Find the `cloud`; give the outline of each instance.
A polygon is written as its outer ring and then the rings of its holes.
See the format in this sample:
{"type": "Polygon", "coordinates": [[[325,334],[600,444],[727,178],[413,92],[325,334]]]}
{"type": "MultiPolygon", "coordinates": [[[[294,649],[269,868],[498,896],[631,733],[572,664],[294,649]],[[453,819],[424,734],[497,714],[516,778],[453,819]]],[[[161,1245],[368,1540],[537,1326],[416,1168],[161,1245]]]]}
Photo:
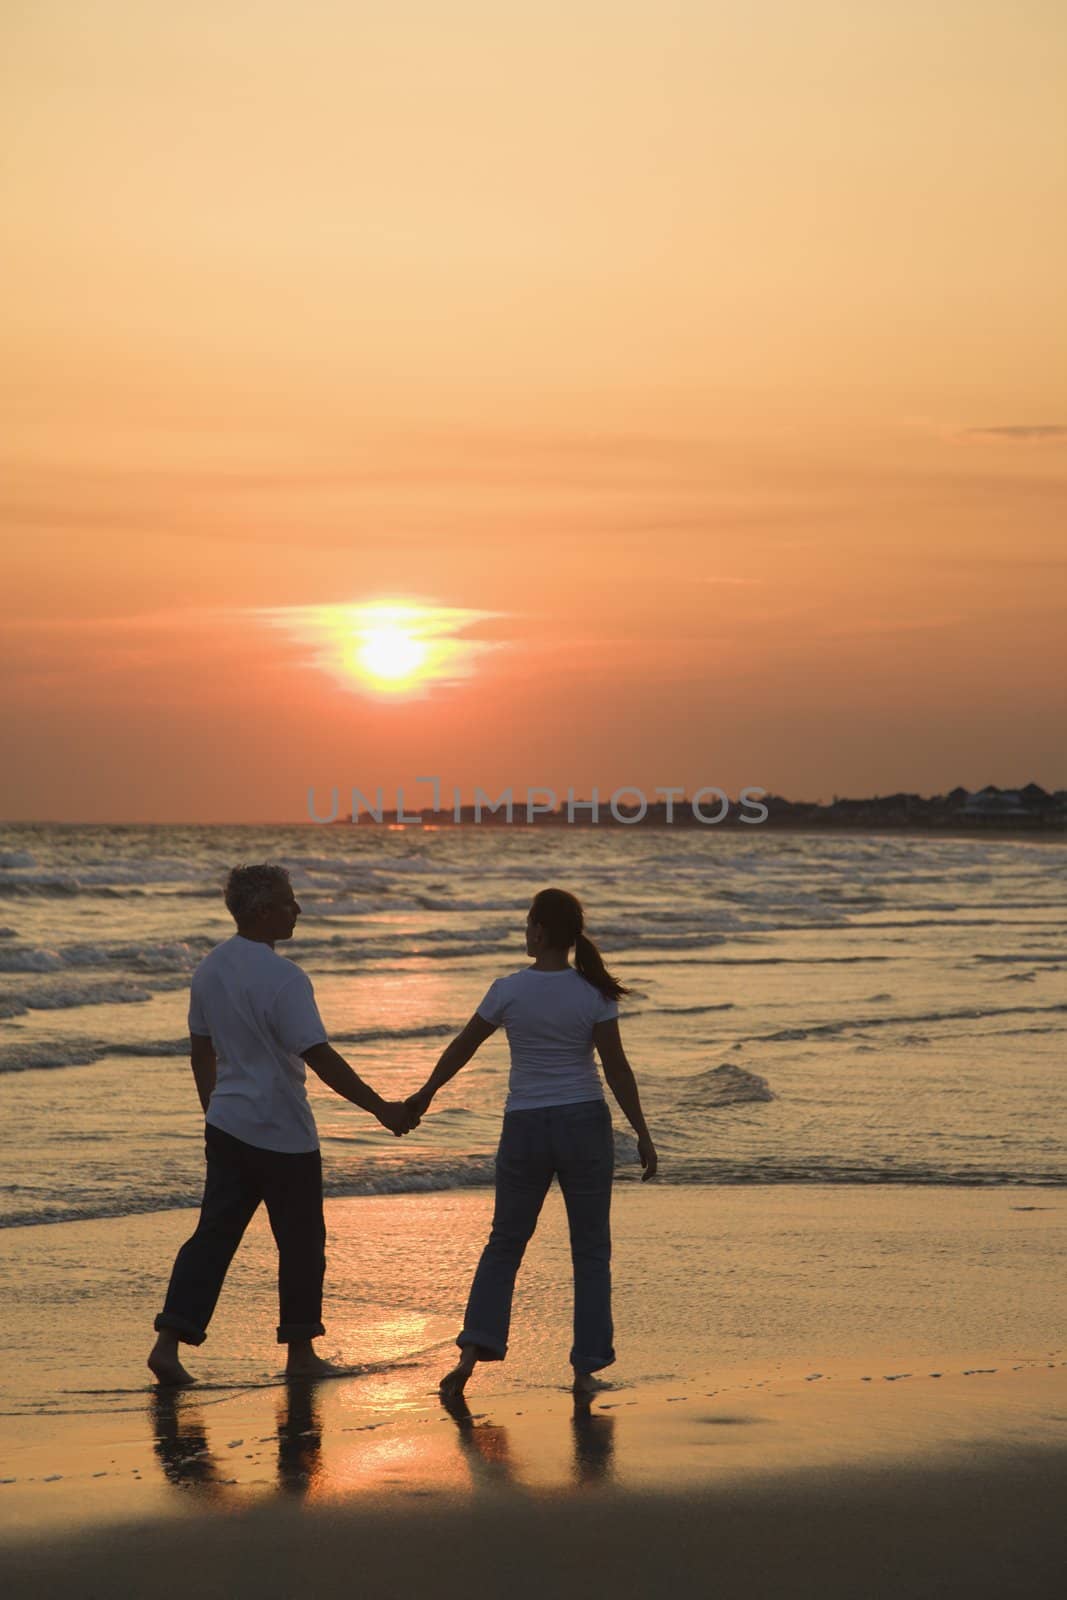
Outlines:
{"type": "Polygon", "coordinates": [[[913,416],[900,419],[902,426],[948,441],[975,439],[986,439],[1004,442],[1056,441],[1067,439],[1067,424],[1052,423],[964,425],[958,422],[952,423],[929,416],[913,416]]]}
{"type": "Polygon", "coordinates": [[[928,632],[952,629],[968,625],[969,619],[960,614],[921,618],[886,618],[880,615],[866,618],[856,617],[846,624],[826,627],[823,631],[823,636],[829,638],[846,638],[857,636],[891,635],[905,633],[928,632]]]}
{"type": "Polygon", "coordinates": [[[964,570],[971,569],[998,569],[1008,573],[1020,571],[1060,571],[1067,567],[1067,556],[1051,557],[1020,557],[1013,554],[997,554],[975,553],[962,556],[945,557],[925,556],[924,563],[927,567],[964,570]]]}
{"type": "Polygon", "coordinates": [[[231,612],[218,608],[197,606],[119,615],[20,617],[5,619],[4,632],[24,632],[32,634],[54,634],[110,637],[119,632],[157,634],[161,631],[196,631],[231,616],[231,612]]]}
{"type": "Polygon", "coordinates": [[[1067,438],[1067,425],[1055,424],[1021,424],[1017,425],[994,425],[962,429],[964,435],[972,437],[994,438],[999,440],[1020,441],[1067,438]]]}

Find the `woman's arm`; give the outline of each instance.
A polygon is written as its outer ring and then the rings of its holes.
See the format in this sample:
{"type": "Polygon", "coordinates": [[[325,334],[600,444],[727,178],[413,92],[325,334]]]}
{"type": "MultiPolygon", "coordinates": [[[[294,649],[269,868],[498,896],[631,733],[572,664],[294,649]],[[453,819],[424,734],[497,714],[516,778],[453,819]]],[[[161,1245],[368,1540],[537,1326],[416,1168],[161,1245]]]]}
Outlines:
{"type": "Polygon", "coordinates": [[[424,1086],[407,1100],[408,1105],[414,1104],[420,1116],[425,1112],[438,1089],[453,1078],[469,1061],[483,1042],[496,1030],[496,1025],[488,1022],[477,1011],[443,1051],[431,1075],[424,1086]]]}
{"type": "Polygon", "coordinates": [[[613,1019],[594,1024],[593,1039],[603,1066],[605,1077],[620,1107],[637,1136],[639,1156],[644,1169],[642,1182],[656,1176],[658,1159],[642,1110],[636,1079],[622,1045],[618,1021],[613,1019]]]}

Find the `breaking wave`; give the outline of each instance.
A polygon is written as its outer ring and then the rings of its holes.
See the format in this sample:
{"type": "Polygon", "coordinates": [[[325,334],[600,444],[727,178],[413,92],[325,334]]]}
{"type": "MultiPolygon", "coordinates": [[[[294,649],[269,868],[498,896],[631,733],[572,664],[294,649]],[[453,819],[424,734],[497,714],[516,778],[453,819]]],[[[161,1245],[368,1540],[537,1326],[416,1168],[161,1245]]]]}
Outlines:
{"type": "MultiPolygon", "coordinates": [[[[800,1159],[794,1162],[715,1159],[678,1160],[661,1170],[657,1181],[668,1186],[882,1185],[962,1188],[1023,1187],[1067,1188],[1067,1168],[996,1169],[914,1163],[820,1161],[800,1159]]],[[[459,1156],[366,1166],[353,1173],[335,1172],[326,1179],[325,1192],[328,1199],[432,1193],[493,1186],[492,1156],[459,1156]]],[[[36,1225],[111,1219],[198,1207],[202,1195],[201,1174],[197,1174],[184,1183],[152,1193],[37,1202],[22,1209],[8,1198],[15,1186],[0,1190],[0,1229],[36,1225]]],[[[623,1185],[641,1181],[636,1155],[620,1149],[615,1181],[623,1185]]]]}
{"type": "Polygon", "coordinates": [[[732,1064],[724,1064],[696,1075],[681,1088],[676,1101],[677,1107],[690,1110],[715,1108],[737,1104],[774,1101],[775,1096],[765,1078],[732,1064]]]}

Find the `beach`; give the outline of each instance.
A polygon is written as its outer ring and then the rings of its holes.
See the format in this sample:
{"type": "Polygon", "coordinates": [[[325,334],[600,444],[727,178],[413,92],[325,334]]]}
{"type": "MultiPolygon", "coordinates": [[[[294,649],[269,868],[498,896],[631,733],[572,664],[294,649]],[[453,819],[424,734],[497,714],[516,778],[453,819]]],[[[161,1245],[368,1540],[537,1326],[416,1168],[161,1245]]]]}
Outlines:
{"type": "Polygon", "coordinates": [[[38,0],[10,6],[3,101],[8,410],[0,616],[0,1600],[1059,1600],[1067,1594],[1067,683],[1063,669],[1067,432],[1059,342],[1065,272],[1062,4],[699,3],[305,5],[38,0]]]}
{"type": "Polygon", "coordinates": [[[625,836],[554,837],[307,829],[10,827],[0,830],[0,1290],[7,1312],[0,1335],[0,1536],[8,1593],[68,1596],[391,1594],[585,1595],[592,1579],[612,1592],[917,1597],[1058,1595],[1067,1558],[1060,1529],[1067,1445],[1063,1049],[1067,1010],[1061,853],[1003,841],[625,836]],[[186,1005],[193,966],[233,929],[218,894],[226,864],[244,859],[286,864],[304,913],[286,953],[309,973],[332,1040],[384,1095],[410,1094],[497,976],[523,965],[521,927],[530,888],[558,881],[582,892],[611,967],[628,987],[620,1022],[660,1154],[661,1177],[642,1186],[632,1137],[617,1111],[613,1267],[617,1362],[586,1412],[569,1393],[570,1259],[560,1195],[551,1193],[519,1277],[509,1359],[476,1370],[464,1414],[444,1411],[438,1396],[492,1209],[491,1173],[509,1067],[505,1041],[494,1037],[400,1142],[315,1082],[309,1087],[323,1149],[328,1239],[324,1354],[351,1370],[312,1388],[285,1385],[276,1341],[275,1248],[261,1213],[238,1250],[205,1346],[186,1353],[196,1386],[161,1395],[143,1365],[175,1252],[194,1226],[203,1172],[202,1124],[187,1060],[186,1005]]]}
{"type": "Polygon", "coordinates": [[[996,1600],[1020,1595],[1050,1600],[1063,1593],[1064,1541],[1057,1528],[1066,1480],[1062,1458],[1016,1451],[985,1462],[909,1473],[831,1474],[671,1496],[503,1501],[497,1494],[469,1503],[373,1503],[358,1512],[285,1506],[220,1521],[125,1527],[119,1537],[93,1533],[29,1550],[5,1551],[9,1594],[179,1596],[194,1591],[210,1600],[254,1594],[282,1600],[299,1595],[400,1597],[404,1595],[577,1596],[596,1588],[625,1597],[676,1591],[743,1599],[752,1595],[913,1600],[952,1596],[996,1600]]]}
{"type": "Polygon", "coordinates": [[[187,1593],[191,1559],[201,1594],[341,1593],[357,1581],[365,1593],[460,1594],[474,1580],[489,1594],[584,1593],[574,1562],[595,1547],[603,1581],[627,1595],[675,1581],[720,1594],[1053,1595],[1067,1555],[1060,1512],[1067,1481],[1067,1348],[1063,1343],[1065,1212],[1049,1191],[646,1186],[620,1190],[615,1204],[617,1365],[603,1375],[615,1384],[577,1412],[566,1386],[569,1298],[565,1227],[559,1194],[551,1195],[519,1281],[509,1361],[476,1370],[465,1414],[444,1410],[434,1389],[450,1358],[468,1274],[492,1205],[489,1191],[330,1201],[325,1353],[363,1369],[316,1385],[286,1385],[278,1372],[270,1234],[257,1218],[228,1281],[208,1344],[188,1354],[198,1385],[176,1394],[156,1392],[143,1368],[153,1296],[194,1216],[186,1212],[6,1231],[0,1245],[4,1290],[22,1286],[5,1340],[3,1558],[17,1594],[187,1593]],[[402,1309],[412,1279],[420,1280],[425,1312],[402,1309]],[[370,1304],[356,1263],[380,1285],[370,1304]]]}

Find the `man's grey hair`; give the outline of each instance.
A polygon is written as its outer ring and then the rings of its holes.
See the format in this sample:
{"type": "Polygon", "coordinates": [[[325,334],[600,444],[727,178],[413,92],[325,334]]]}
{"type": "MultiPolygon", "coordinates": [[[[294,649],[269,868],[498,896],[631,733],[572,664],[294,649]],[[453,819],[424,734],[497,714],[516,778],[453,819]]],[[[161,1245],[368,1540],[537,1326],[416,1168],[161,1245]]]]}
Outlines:
{"type": "Polygon", "coordinates": [[[238,923],[246,920],[271,903],[279,891],[291,887],[287,869],[274,864],[235,865],[230,871],[224,893],[226,906],[238,923]]]}

